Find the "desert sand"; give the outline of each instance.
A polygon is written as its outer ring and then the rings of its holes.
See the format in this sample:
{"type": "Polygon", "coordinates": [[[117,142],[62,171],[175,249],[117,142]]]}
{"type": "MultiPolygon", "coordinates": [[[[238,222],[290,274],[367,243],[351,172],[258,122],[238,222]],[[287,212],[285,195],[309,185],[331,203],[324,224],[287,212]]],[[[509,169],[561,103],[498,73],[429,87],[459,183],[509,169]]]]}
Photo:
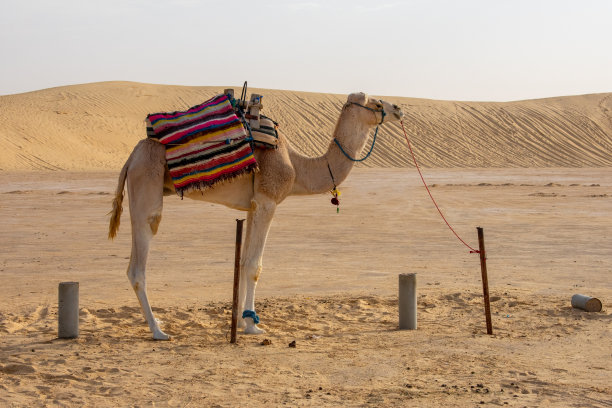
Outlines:
{"type": "MultiPolygon", "coordinates": [[[[494,335],[486,335],[478,256],[470,253],[445,226],[420,181],[398,125],[383,126],[372,158],[357,166],[343,185],[339,214],[326,195],[288,198],[278,209],[268,241],[256,302],[266,335],[238,337],[238,345],[228,344],[236,219],[245,214],[220,206],[166,196],[162,224],[153,242],[148,265],[148,294],[165,331],[174,337],[168,342],[154,342],[125,274],[130,251],[129,211],[125,211],[117,239],[107,241],[108,212],[119,169],[143,133],[143,120],[147,113],[185,108],[219,92],[224,87],[183,87],[114,82],[63,87],[0,97],[0,205],[2,254],[0,261],[0,406],[396,406],[419,407],[458,406],[545,406],[612,407],[611,281],[612,261],[612,93],[501,103],[455,102],[393,97],[383,98],[403,106],[406,128],[433,195],[458,234],[475,247],[477,225],[485,229],[494,335]],[[80,282],[80,337],[72,340],[57,339],[57,284],[63,281],[80,282]],[[417,272],[419,328],[414,331],[398,331],[397,300],[398,273],[417,272]],[[570,299],[576,292],[598,297],[604,304],[603,312],[589,313],[571,308],[570,299]]],[[[264,94],[264,109],[303,153],[314,156],[325,151],[344,96],[273,90],[251,90],[264,94]]]]}

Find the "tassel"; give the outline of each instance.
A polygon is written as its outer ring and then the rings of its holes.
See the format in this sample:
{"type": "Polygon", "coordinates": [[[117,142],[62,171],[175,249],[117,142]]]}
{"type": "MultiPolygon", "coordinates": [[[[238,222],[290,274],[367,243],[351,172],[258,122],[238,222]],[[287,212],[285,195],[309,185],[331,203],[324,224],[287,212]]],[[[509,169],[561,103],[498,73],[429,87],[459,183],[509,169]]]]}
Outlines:
{"type": "Polygon", "coordinates": [[[338,198],[341,193],[334,186],[334,188],[331,192],[331,193],[333,196],[331,200],[331,204],[337,206],[337,213],[339,213],[339,198],[338,198]]]}

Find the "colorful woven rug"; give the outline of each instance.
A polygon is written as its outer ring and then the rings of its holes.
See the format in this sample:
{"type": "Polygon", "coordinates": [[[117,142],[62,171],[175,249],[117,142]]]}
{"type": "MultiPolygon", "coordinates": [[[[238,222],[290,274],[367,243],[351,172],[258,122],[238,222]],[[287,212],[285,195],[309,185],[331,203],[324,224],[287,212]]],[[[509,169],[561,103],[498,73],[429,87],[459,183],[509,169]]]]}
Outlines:
{"type": "Polygon", "coordinates": [[[147,118],[147,133],[149,137],[157,139],[166,146],[166,157],[169,169],[177,194],[182,195],[187,192],[198,189],[203,191],[220,182],[253,172],[257,169],[257,164],[245,130],[226,95],[219,95],[186,111],[149,114],[147,118]]]}

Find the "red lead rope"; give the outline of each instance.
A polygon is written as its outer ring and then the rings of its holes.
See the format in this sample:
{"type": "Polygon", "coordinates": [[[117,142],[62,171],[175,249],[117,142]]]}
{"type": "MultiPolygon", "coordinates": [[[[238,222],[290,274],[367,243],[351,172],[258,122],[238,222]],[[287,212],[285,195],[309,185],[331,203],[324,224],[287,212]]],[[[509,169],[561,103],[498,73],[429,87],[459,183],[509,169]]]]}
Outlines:
{"type": "Polygon", "coordinates": [[[402,121],[400,121],[404,135],[406,140],[415,165],[417,169],[423,183],[432,201],[439,213],[442,218],[448,227],[453,233],[461,243],[470,249],[470,253],[480,253],[480,251],[473,248],[468,244],[459,236],[448,222],[439,207],[431,193],[429,188],[426,183],[423,176],[414,154],[412,148],[402,121]]]}

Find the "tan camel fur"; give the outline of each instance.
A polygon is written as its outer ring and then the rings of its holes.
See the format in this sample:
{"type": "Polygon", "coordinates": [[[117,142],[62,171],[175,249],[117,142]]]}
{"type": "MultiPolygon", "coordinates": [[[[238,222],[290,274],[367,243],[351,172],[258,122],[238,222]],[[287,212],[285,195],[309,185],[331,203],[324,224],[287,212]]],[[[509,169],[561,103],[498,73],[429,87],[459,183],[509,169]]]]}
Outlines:
{"type": "MultiPolygon", "coordinates": [[[[187,198],[221,204],[238,210],[247,211],[247,224],[245,241],[241,263],[239,309],[250,315],[238,320],[248,334],[264,333],[257,325],[255,310],[255,290],[262,268],[262,258],[267,236],[276,207],[288,196],[325,193],[332,190],[334,184],[330,175],[330,169],[337,186],[346,178],[355,163],[344,155],[333,140],[324,156],[313,158],[305,157],[294,150],[281,133],[277,149],[266,150],[256,149],[255,154],[260,170],[252,176],[238,178],[205,191],[185,194],[187,198]]],[[[139,142],[122,168],[113,204],[109,229],[109,239],[115,238],[119,227],[125,183],[128,191],[132,229],[132,249],[127,275],[136,294],[154,339],[166,340],[170,337],[160,329],[159,322],[155,319],[147,297],[145,272],[150,240],[156,233],[161,220],[163,196],[176,193],[168,172],[165,156],[165,147],[155,140],[146,139],[139,142]]],[[[362,93],[350,94],[342,110],[333,135],[349,156],[357,158],[366,144],[371,129],[381,123],[399,120],[403,114],[399,107],[370,97],[362,93]]]]}

